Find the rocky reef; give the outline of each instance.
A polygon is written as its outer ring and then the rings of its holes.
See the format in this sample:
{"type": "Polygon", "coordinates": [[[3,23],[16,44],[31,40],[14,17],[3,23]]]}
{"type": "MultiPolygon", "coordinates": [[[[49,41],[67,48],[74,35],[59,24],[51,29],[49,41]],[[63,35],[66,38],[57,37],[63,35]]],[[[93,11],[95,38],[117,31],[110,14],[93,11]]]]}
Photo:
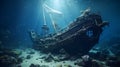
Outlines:
{"type": "Polygon", "coordinates": [[[62,50],[61,54],[57,54],[56,56],[56,54],[48,53],[49,54],[42,53],[38,51],[31,49],[20,50],[16,49],[12,50],[14,49],[3,49],[1,50],[0,51],[0,66],[5,67],[119,67],[120,61],[120,57],[118,56],[107,56],[103,54],[105,53],[91,53],[93,54],[89,53],[88,55],[84,55],[80,56],[82,55],[72,56],[70,55],[66,52],[62,52],[65,50],[62,50]]]}
{"type": "Polygon", "coordinates": [[[21,57],[20,59],[19,57],[22,53],[22,51],[20,50],[15,49],[11,49],[1,48],[0,51],[0,66],[5,67],[16,67],[16,65],[21,63],[23,61],[21,57]]]}

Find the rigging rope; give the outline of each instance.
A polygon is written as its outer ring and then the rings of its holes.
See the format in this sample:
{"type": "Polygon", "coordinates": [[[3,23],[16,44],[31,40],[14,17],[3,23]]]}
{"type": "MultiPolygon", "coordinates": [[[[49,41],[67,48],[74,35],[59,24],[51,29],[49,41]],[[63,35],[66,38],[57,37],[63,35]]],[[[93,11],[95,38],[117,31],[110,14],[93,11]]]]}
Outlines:
{"type": "Polygon", "coordinates": [[[43,11],[43,15],[44,21],[44,25],[46,25],[46,19],[44,9],[44,7],[42,5],[43,11]]]}

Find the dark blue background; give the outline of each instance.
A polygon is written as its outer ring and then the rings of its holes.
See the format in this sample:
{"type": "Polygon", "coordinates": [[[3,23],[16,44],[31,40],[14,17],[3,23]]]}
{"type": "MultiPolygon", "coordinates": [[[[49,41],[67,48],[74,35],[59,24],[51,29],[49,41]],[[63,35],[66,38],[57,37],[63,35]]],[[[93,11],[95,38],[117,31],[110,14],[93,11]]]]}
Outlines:
{"type": "MultiPolygon", "coordinates": [[[[42,11],[41,4],[40,0],[0,0],[0,41],[2,45],[12,47],[14,46],[15,47],[27,46],[27,47],[31,46],[32,43],[31,42],[27,31],[32,29],[38,32],[39,33],[41,33],[41,27],[43,23],[42,11]]],[[[100,41],[101,42],[105,40],[109,40],[111,37],[120,36],[120,9],[119,0],[87,0],[77,0],[79,9],[85,9],[89,7],[94,11],[99,11],[102,16],[103,20],[105,20],[110,22],[110,26],[105,28],[104,31],[101,36],[100,41]],[[82,5],[81,3],[82,1],[82,5]]],[[[75,13],[78,10],[74,10],[74,8],[73,7],[69,7],[72,13],[72,18],[68,18],[68,21],[73,20],[74,20],[76,16],[75,13]]],[[[76,0],[72,0],[74,1],[76,0]]],[[[79,10],[78,12],[80,12],[79,10]]]]}

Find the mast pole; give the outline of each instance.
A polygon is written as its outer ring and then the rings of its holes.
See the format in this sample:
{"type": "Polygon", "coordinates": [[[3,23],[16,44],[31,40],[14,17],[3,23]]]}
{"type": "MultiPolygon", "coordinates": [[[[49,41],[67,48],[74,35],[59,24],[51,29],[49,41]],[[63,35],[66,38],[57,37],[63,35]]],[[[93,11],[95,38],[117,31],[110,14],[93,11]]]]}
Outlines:
{"type": "Polygon", "coordinates": [[[44,25],[48,25],[46,23],[46,20],[44,8],[42,4],[43,11],[43,15],[44,21],[44,25]]]}
{"type": "Polygon", "coordinates": [[[50,18],[52,22],[52,23],[55,33],[57,33],[57,29],[56,28],[55,23],[51,14],[49,14],[50,18]]]}
{"type": "Polygon", "coordinates": [[[45,37],[49,32],[49,29],[46,22],[45,10],[43,2],[43,0],[41,0],[42,2],[42,7],[43,11],[42,9],[43,13],[42,11],[43,15],[43,24],[42,28],[44,32],[45,37]]]}

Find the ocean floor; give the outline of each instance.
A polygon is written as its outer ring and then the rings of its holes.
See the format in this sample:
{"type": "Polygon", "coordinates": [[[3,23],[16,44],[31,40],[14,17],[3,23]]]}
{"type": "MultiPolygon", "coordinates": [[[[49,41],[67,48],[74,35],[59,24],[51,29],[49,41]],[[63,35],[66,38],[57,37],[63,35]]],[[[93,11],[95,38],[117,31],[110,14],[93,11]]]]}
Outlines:
{"type": "MultiPolygon", "coordinates": [[[[69,54],[65,53],[58,54],[44,53],[41,52],[30,48],[26,48],[28,49],[1,49],[0,52],[0,67],[119,67],[118,65],[120,64],[120,60],[118,60],[119,56],[118,58],[113,56],[114,57],[105,57],[103,54],[99,56],[95,56],[98,58],[96,60],[95,57],[89,56],[91,55],[75,56],[70,56],[69,54]]],[[[97,53],[96,55],[98,55],[97,53]]]]}
{"type": "Polygon", "coordinates": [[[77,65],[75,65],[76,60],[72,61],[71,60],[57,61],[52,60],[50,61],[45,61],[45,57],[49,55],[48,54],[44,54],[39,51],[38,51],[31,49],[25,49],[27,50],[22,50],[22,54],[19,56],[25,59],[23,61],[21,64],[18,64],[22,67],[30,67],[31,64],[38,65],[45,67],[81,67],[77,65]],[[28,57],[28,58],[27,59],[27,57],[28,57]]]}

